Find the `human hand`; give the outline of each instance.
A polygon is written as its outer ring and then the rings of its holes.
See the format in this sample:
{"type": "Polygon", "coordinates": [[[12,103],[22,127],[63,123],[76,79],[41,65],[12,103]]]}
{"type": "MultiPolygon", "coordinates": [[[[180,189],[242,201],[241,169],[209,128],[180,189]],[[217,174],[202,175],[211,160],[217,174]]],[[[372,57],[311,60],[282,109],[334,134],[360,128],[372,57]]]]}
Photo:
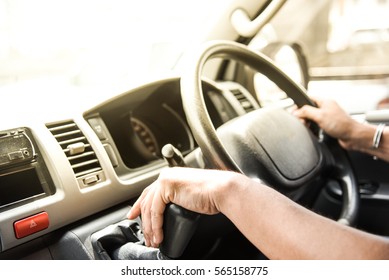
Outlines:
{"type": "Polygon", "coordinates": [[[350,117],[334,100],[330,100],[317,98],[312,98],[313,102],[314,100],[318,106],[318,108],[307,105],[293,111],[294,115],[298,117],[304,121],[309,120],[313,121],[319,125],[327,134],[333,137],[338,139],[340,144],[345,148],[347,148],[351,145],[350,141],[352,133],[357,123],[357,122],[350,117]]]}
{"type": "Polygon", "coordinates": [[[142,227],[145,240],[146,246],[158,247],[163,239],[163,214],[167,204],[172,203],[176,204],[191,211],[203,214],[216,214],[220,212],[220,208],[218,200],[219,194],[223,193],[222,188],[229,185],[235,173],[226,171],[185,168],[174,167],[162,170],[158,179],[145,189],[133,206],[127,216],[131,220],[141,215],[142,219],[142,227]]]}

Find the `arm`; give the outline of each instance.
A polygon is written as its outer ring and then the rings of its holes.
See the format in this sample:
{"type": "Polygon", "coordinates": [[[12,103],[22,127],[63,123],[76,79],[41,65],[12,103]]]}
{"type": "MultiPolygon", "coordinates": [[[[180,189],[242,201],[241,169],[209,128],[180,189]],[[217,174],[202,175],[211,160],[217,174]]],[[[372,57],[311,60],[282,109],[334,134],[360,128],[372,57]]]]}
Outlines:
{"type": "Polygon", "coordinates": [[[225,171],[193,169],[187,168],[173,168],[162,171],[160,178],[145,190],[128,214],[128,218],[133,219],[142,213],[143,228],[147,244],[156,247],[162,240],[163,211],[167,203],[172,202],[190,210],[206,214],[213,214],[223,212],[253,244],[271,259],[372,259],[389,258],[389,242],[385,239],[342,225],[336,222],[318,215],[300,206],[276,191],[253,180],[241,174],[225,171]]]}
{"type": "Polygon", "coordinates": [[[388,241],[341,224],[318,215],[295,203],[273,189],[248,181],[246,187],[241,184],[235,184],[235,188],[228,188],[222,201],[221,210],[242,232],[252,243],[271,259],[372,259],[389,258],[389,245],[388,241]],[[243,201],[241,205],[237,205],[237,201],[243,201]]]}
{"type": "Polygon", "coordinates": [[[363,152],[375,156],[384,160],[389,161],[389,130],[384,128],[378,148],[373,148],[373,139],[377,130],[378,126],[365,123],[361,123],[353,119],[334,101],[315,98],[314,100],[318,105],[318,109],[310,106],[304,106],[294,112],[297,117],[314,121],[329,135],[337,139],[342,147],[349,150],[353,150],[363,152]]]}

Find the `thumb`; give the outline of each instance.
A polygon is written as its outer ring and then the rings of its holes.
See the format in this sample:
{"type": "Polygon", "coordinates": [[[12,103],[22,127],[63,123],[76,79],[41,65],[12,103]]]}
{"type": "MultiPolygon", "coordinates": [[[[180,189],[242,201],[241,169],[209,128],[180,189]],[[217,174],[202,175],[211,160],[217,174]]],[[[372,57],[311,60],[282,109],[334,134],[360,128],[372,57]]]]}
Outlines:
{"type": "Polygon", "coordinates": [[[318,122],[319,118],[318,117],[319,113],[319,109],[308,105],[304,105],[304,106],[299,109],[298,109],[293,112],[295,116],[299,118],[306,119],[316,122],[318,122]]]}

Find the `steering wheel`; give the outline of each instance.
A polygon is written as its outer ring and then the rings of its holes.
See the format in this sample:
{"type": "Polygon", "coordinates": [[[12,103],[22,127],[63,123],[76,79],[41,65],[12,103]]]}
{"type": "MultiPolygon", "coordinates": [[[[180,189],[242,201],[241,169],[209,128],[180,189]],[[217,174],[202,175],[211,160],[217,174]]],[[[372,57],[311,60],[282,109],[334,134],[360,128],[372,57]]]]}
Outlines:
{"type": "Polygon", "coordinates": [[[258,52],[251,50],[245,45],[229,41],[211,41],[204,44],[190,55],[186,70],[181,77],[181,91],[184,110],[193,135],[199,146],[206,162],[215,168],[240,172],[254,179],[262,181],[287,195],[296,201],[311,190],[316,181],[335,180],[339,182],[342,188],[343,198],[341,214],[338,221],[347,225],[353,225],[356,221],[359,205],[359,193],[355,176],[351,165],[346,153],[340,146],[336,140],[328,137],[318,137],[295,117],[283,109],[259,109],[225,123],[216,130],[213,125],[207,110],[203,95],[201,74],[206,62],[213,58],[220,57],[231,59],[241,62],[266,76],[271,80],[293,100],[298,107],[305,105],[315,106],[314,102],[309,98],[304,88],[296,83],[274,64],[270,59],[258,52]]]}

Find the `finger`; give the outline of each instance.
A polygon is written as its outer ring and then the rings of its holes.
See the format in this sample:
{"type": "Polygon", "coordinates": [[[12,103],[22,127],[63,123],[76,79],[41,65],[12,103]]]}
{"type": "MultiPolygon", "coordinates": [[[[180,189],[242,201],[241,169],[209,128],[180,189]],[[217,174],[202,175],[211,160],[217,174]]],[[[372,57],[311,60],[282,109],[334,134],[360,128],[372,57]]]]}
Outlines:
{"type": "Polygon", "coordinates": [[[142,231],[143,237],[145,242],[145,246],[150,247],[151,245],[151,241],[150,235],[148,230],[149,226],[148,228],[149,221],[146,217],[146,215],[142,213],[141,229],[142,231]]]}
{"type": "Polygon", "coordinates": [[[163,235],[163,221],[164,215],[163,215],[166,208],[166,204],[170,202],[171,201],[166,201],[162,198],[161,193],[155,195],[152,204],[153,206],[151,212],[151,223],[153,235],[152,240],[153,247],[158,247],[158,246],[162,241],[164,236],[163,235]]]}
{"type": "Polygon", "coordinates": [[[141,215],[141,208],[140,206],[143,199],[139,198],[133,205],[127,214],[127,218],[131,220],[136,218],[141,215]]]}
{"type": "Polygon", "coordinates": [[[148,186],[147,188],[145,188],[141,195],[133,205],[130,210],[127,214],[127,218],[131,220],[136,218],[141,215],[141,206],[140,208],[141,203],[148,192],[149,188],[148,186]]]}
{"type": "Polygon", "coordinates": [[[138,203],[138,200],[131,208],[127,214],[127,216],[126,214],[127,219],[132,220],[136,219],[141,214],[140,203],[138,203]]]}
{"type": "Polygon", "coordinates": [[[297,109],[294,113],[297,117],[311,120],[315,122],[317,122],[320,120],[319,116],[320,112],[319,109],[314,107],[305,105],[306,106],[304,106],[298,110],[297,109]]]}
{"type": "Polygon", "coordinates": [[[142,229],[145,240],[146,247],[147,246],[151,246],[152,234],[151,219],[151,215],[150,210],[152,206],[152,204],[154,192],[151,186],[141,203],[141,211],[142,225],[142,229]]]}

